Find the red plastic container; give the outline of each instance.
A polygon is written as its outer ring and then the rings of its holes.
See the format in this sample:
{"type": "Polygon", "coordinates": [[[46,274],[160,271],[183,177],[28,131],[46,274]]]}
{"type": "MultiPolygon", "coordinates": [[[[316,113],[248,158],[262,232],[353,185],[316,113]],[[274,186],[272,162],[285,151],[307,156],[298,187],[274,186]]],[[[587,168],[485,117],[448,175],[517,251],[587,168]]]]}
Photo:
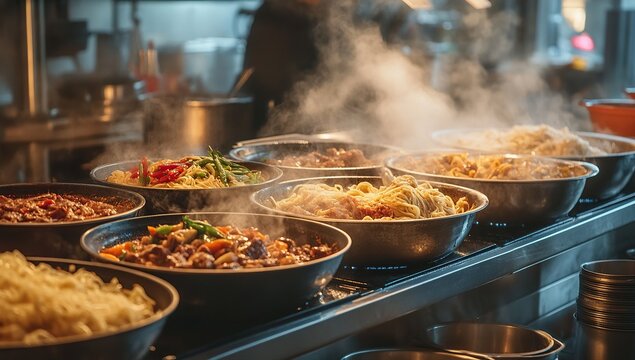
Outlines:
{"type": "MultiPolygon", "coordinates": [[[[581,105],[586,107],[589,112],[592,123],[595,131],[629,137],[635,137],[635,100],[625,99],[595,99],[593,100],[582,100],[581,105]]],[[[629,96],[635,96],[635,91],[634,93],[629,96]]]]}

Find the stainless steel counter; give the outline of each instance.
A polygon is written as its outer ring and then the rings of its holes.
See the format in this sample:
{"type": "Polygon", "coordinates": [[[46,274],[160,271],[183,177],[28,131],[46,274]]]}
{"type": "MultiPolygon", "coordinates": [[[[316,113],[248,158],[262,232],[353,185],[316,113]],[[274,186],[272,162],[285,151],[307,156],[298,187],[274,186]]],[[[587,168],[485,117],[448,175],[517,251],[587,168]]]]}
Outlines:
{"type": "MultiPolygon", "coordinates": [[[[529,324],[550,313],[570,304],[577,294],[577,271],[581,262],[597,258],[626,257],[626,249],[635,248],[635,194],[627,194],[607,202],[596,204],[579,204],[570,217],[549,225],[532,228],[510,229],[475,228],[457,253],[436,263],[421,268],[366,271],[342,270],[336,282],[341,289],[350,286],[352,291],[337,301],[318,303],[285,318],[266,324],[261,324],[227,338],[209,340],[204,348],[191,348],[176,355],[194,358],[236,358],[280,359],[296,357],[305,358],[331,358],[367,344],[390,345],[404,341],[404,333],[420,327],[426,322],[457,320],[468,317],[529,324]]],[[[165,356],[160,340],[154,355],[165,356]]]]}

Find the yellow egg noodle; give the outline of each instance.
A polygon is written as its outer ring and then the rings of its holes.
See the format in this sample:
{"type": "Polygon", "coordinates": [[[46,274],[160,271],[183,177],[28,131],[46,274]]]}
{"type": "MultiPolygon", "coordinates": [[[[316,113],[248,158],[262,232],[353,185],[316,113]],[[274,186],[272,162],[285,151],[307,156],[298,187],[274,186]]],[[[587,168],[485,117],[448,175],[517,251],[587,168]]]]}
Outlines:
{"type": "Polygon", "coordinates": [[[274,202],[276,209],[298,214],[338,219],[385,220],[399,220],[433,218],[457,214],[468,211],[471,207],[466,198],[462,197],[455,202],[451,197],[444,194],[427,182],[417,183],[413,176],[398,176],[387,186],[374,187],[370,182],[364,182],[345,188],[340,185],[331,186],[324,184],[303,184],[296,186],[288,197],[274,202]]]}
{"type": "Polygon", "coordinates": [[[22,342],[26,344],[36,344],[75,335],[91,335],[115,330],[138,322],[154,314],[154,301],[148,297],[141,286],[135,284],[131,290],[123,289],[120,283],[115,279],[106,284],[96,274],[82,269],[72,272],[55,269],[46,264],[32,265],[19,251],[0,253],[0,332],[0,344],[4,342],[22,342]]]}
{"type": "Polygon", "coordinates": [[[493,180],[541,180],[577,177],[587,174],[587,169],[579,164],[568,162],[557,162],[531,157],[507,157],[499,155],[472,155],[465,153],[451,153],[447,154],[433,154],[416,157],[406,157],[399,166],[410,170],[445,176],[493,180]]]}

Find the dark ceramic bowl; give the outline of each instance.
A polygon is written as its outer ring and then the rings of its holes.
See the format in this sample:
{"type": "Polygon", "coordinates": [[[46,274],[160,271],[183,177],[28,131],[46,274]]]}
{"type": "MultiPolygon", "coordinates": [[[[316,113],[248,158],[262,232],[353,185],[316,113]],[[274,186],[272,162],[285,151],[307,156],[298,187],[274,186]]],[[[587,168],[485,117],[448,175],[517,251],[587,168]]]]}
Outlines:
{"type": "Polygon", "coordinates": [[[268,215],[241,213],[191,213],[148,216],[108,223],[89,230],[82,237],[81,244],[85,251],[94,259],[147,272],[167,280],[179,290],[183,305],[200,314],[212,314],[217,317],[231,316],[231,320],[245,322],[252,317],[267,316],[295,309],[316,294],[328,284],[350,246],[351,241],[348,235],[339,229],[320,223],[294,218],[268,215]],[[239,227],[256,227],[273,237],[285,236],[296,240],[297,244],[312,243],[317,236],[325,244],[336,245],[339,250],[334,254],[308,262],[293,265],[231,270],[219,269],[181,269],[144,265],[127,262],[120,262],[104,258],[99,255],[100,250],[147,234],[147,226],[155,226],[161,224],[176,224],[182,220],[183,214],[195,219],[207,220],[211,224],[232,224],[239,227]]]}
{"type": "Polygon", "coordinates": [[[22,197],[38,195],[49,192],[60,194],[74,194],[105,201],[122,209],[120,213],[115,215],[80,221],[48,223],[8,223],[0,222],[0,252],[9,251],[17,249],[26,256],[51,256],[65,258],[87,258],[79,245],[79,239],[84,232],[94,226],[115,220],[133,217],[137,215],[145,205],[145,200],[141,195],[129,191],[102,186],[87,184],[63,183],[37,183],[35,184],[13,184],[0,186],[0,195],[7,196],[22,197]]]}
{"type": "Polygon", "coordinates": [[[143,287],[147,295],[155,301],[155,314],[141,322],[127,326],[118,330],[87,336],[75,336],[62,338],[53,342],[34,345],[26,345],[22,343],[8,343],[0,344],[0,358],[5,360],[14,359],[84,359],[88,360],[107,359],[138,359],[143,357],[149,350],[150,345],[155,341],[161,332],[169,315],[176,309],[179,301],[179,296],[174,287],[165,281],[142,272],[115,266],[90,262],[50,258],[27,258],[34,263],[46,263],[56,268],[67,270],[71,266],[78,268],[83,268],[96,274],[105,282],[109,282],[113,278],[117,278],[124,288],[131,288],[135,283],[143,287]]]}

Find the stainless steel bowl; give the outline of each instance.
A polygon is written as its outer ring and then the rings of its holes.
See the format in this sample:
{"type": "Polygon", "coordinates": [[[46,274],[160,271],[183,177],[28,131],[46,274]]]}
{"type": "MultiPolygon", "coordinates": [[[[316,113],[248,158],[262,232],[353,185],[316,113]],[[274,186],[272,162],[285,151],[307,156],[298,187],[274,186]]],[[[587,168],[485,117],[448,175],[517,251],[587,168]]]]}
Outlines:
{"type": "Polygon", "coordinates": [[[470,354],[472,355],[421,349],[385,348],[382,348],[380,349],[375,349],[365,350],[349,354],[343,357],[342,360],[476,360],[480,359],[483,360],[492,358],[478,354],[470,354]]]}
{"type": "Polygon", "coordinates": [[[116,170],[128,171],[138,165],[139,161],[124,161],[100,166],[92,170],[90,175],[93,180],[104,185],[134,191],[144,196],[147,202],[147,213],[181,212],[202,210],[213,211],[245,211],[250,207],[249,197],[252,192],[271,185],[279,180],[282,175],[282,171],[276,167],[254,162],[240,162],[248,168],[261,171],[266,180],[261,183],[225,188],[201,189],[179,189],[147,187],[113,183],[107,181],[108,177],[116,170]]]}
{"type": "Polygon", "coordinates": [[[177,288],[181,296],[183,305],[181,310],[194,315],[199,322],[204,314],[211,316],[217,324],[223,324],[217,329],[224,329],[257,319],[272,320],[272,316],[277,316],[295,310],[329,283],[351,243],[350,237],[341,230],[321,223],[295,218],[258,214],[239,213],[201,213],[156,215],[140,217],[124,221],[113,222],[96,227],[86,232],[81,238],[81,246],[93,259],[146,272],[167,280],[177,288]],[[239,227],[256,227],[267,233],[273,238],[284,236],[294,239],[297,244],[311,243],[318,237],[323,243],[336,246],[338,251],[328,256],[298,264],[262,268],[230,269],[187,269],[160,267],[106,259],[99,255],[100,250],[147,234],[147,227],[162,224],[176,224],[182,220],[183,214],[195,219],[206,220],[211,224],[232,224],[239,227]],[[227,321],[222,323],[221,318],[227,321]]]}
{"type": "Polygon", "coordinates": [[[3,360],[20,359],[138,359],[143,357],[160,334],[169,316],[174,312],[179,302],[179,296],[174,287],[165,281],[142,272],[115,266],[82,261],[52,258],[27,258],[34,263],[45,263],[57,268],[67,270],[71,267],[82,268],[95,273],[106,283],[116,277],[124,288],[129,289],[136,284],[141,285],[148,296],[154,300],[156,313],[147,319],[120,329],[92,335],[83,335],[57,339],[51,342],[30,345],[21,343],[6,343],[0,344],[0,356],[3,360]]]}
{"type": "Polygon", "coordinates": [[[115,188],[88,184],[72,183],[34,183],[30,184],[12,184],[0,186],[0,195],[11,197],[28,197],[48,193],[81,195],[89,198],[102,200],[126,210],[114,215],[78,221],[47,223],[24,222],[20,223],[8,223],[0,222],[0,252],[18,250],[27,256],[51,256],[65,258],[81,259],[86,257],[80,246],[79,241],[82,234],[91,227],[111,221],[137,216],[145,206],[146,202],[142,196],[136,193],[115,188]]]}
{"type": "Polygon", "coordinates": [[[288,180],[328,176],[371,176],[380,175],[384,158],[396,154],[400,150],[384,146],[367,144],[331,141],[311,140],[290,140],[286,141],[274,141],[240,146],[236,147],[229,152],[229,156],[237,160],[263,162],[268,163],[282,158],[289,155],[304,155],[314,151],[323,152],[330,148],[341,148],[346,150],[355,149],[361,150],[368,159],[375,163],[370,166],[327,168],[317,168],[275,165],[283,170],[283,180],[288,180]]]}
{"type": "Polygon", "coordinates": [[[484,354],[496,359],[523,359],[529,356],[540,356],[551,352],[556,344],[554,340],[549,334],[516,325],[491,323],[463,322],[456,322],[434,326],[426,330],[424,336],[426,341],[436,348],[452,350],[464,350],[484,354]]]}
{"type": "MultiPolygon", "coordinates": [[[[582,198],[603,200],[614,196],[624,189],[635,172],[635,139],[631,139],[612,135],[587,132],[577,132],[575,133],[592,144],[608,150],[608,154],[595,156],[554,156],[552,157],[570,160],[589,162],[597,166],[600,170],[599,174],[587,182],[583,191],[582,198]]],[[[437,143],[459,149],[482,151],[508,151],[508,149],[496,149],[488,148],[487,144],[467,145],[459,140],[472,137],[488,129],[449,129],[435,132],[431,135],[437,143]]]]}
{"type": "MultiPolygon", "coordinates": [[[[577,164],[587,169],[586,174],[577,177],[554,179],[532,180],[505,180],[466,178],[438,175],[423,169],[413,169],[408,165],[408,161],[444,155],[449,152],[441,152],[432,151],[387,158],[385,165],[396,175],[408,174],[420,179],[448,183],[470,188],[484,193],[490,200],[489,206],[476,216],[479,222],[522,224],[523,223],[536,223],[545,222],[566,216],[573,208],[577,204],[587,180],[598,173],[598,169],[594,164],[546,158],[540,158],[541,162],[550,163],[554,165],[577,164]]],[[[505,158],[532,161],[536,157],[507,154],[505,158]]]]}
{"type": "Polygon", "coordinates": [[[635,291],[635,260],[625,259],[615,259],[611,260],[604,260],[589,262],[582,264],[580,274],[581,277],[590,281],[602,283],[609,285],[624,285],[628,286],[635,291]]]}
{"type": "Polygon", "coordinates": [[[389,266],[428,262],[446,256],[458,247],[468,233],[473,223],[475,215],[489,204],[487,197],[478,191],[449,184],[431,183],[456,201],[459,197],[467,197],[468,201],[474,205],[474,209],[464,213],[450,216],[426,219],[406,220],[344,220],[300,215],[275,209],[271,199],[279,200],[287,197],[294,187],[301,184],[318,183],[347,186],[366,181],[378,187],[383,183],[381,177],[340,176],[342,177],[323,177],[286,181],[258,191],[251,196],[251,200],[264,211],[273,213],[319,221],[340,228],[350,235],[353,241],[352,247],[343,260],[345,264],[360,266],[389,266]]]}
{"type": "Polygon", "coordinates": [[[575,328],[574,345],[575,358],[579,360],[610,359],[630,359],[635,358],[635,331],[629,331],[613,330],[598,326],[589,325],[577,319],[575,328]]]}

